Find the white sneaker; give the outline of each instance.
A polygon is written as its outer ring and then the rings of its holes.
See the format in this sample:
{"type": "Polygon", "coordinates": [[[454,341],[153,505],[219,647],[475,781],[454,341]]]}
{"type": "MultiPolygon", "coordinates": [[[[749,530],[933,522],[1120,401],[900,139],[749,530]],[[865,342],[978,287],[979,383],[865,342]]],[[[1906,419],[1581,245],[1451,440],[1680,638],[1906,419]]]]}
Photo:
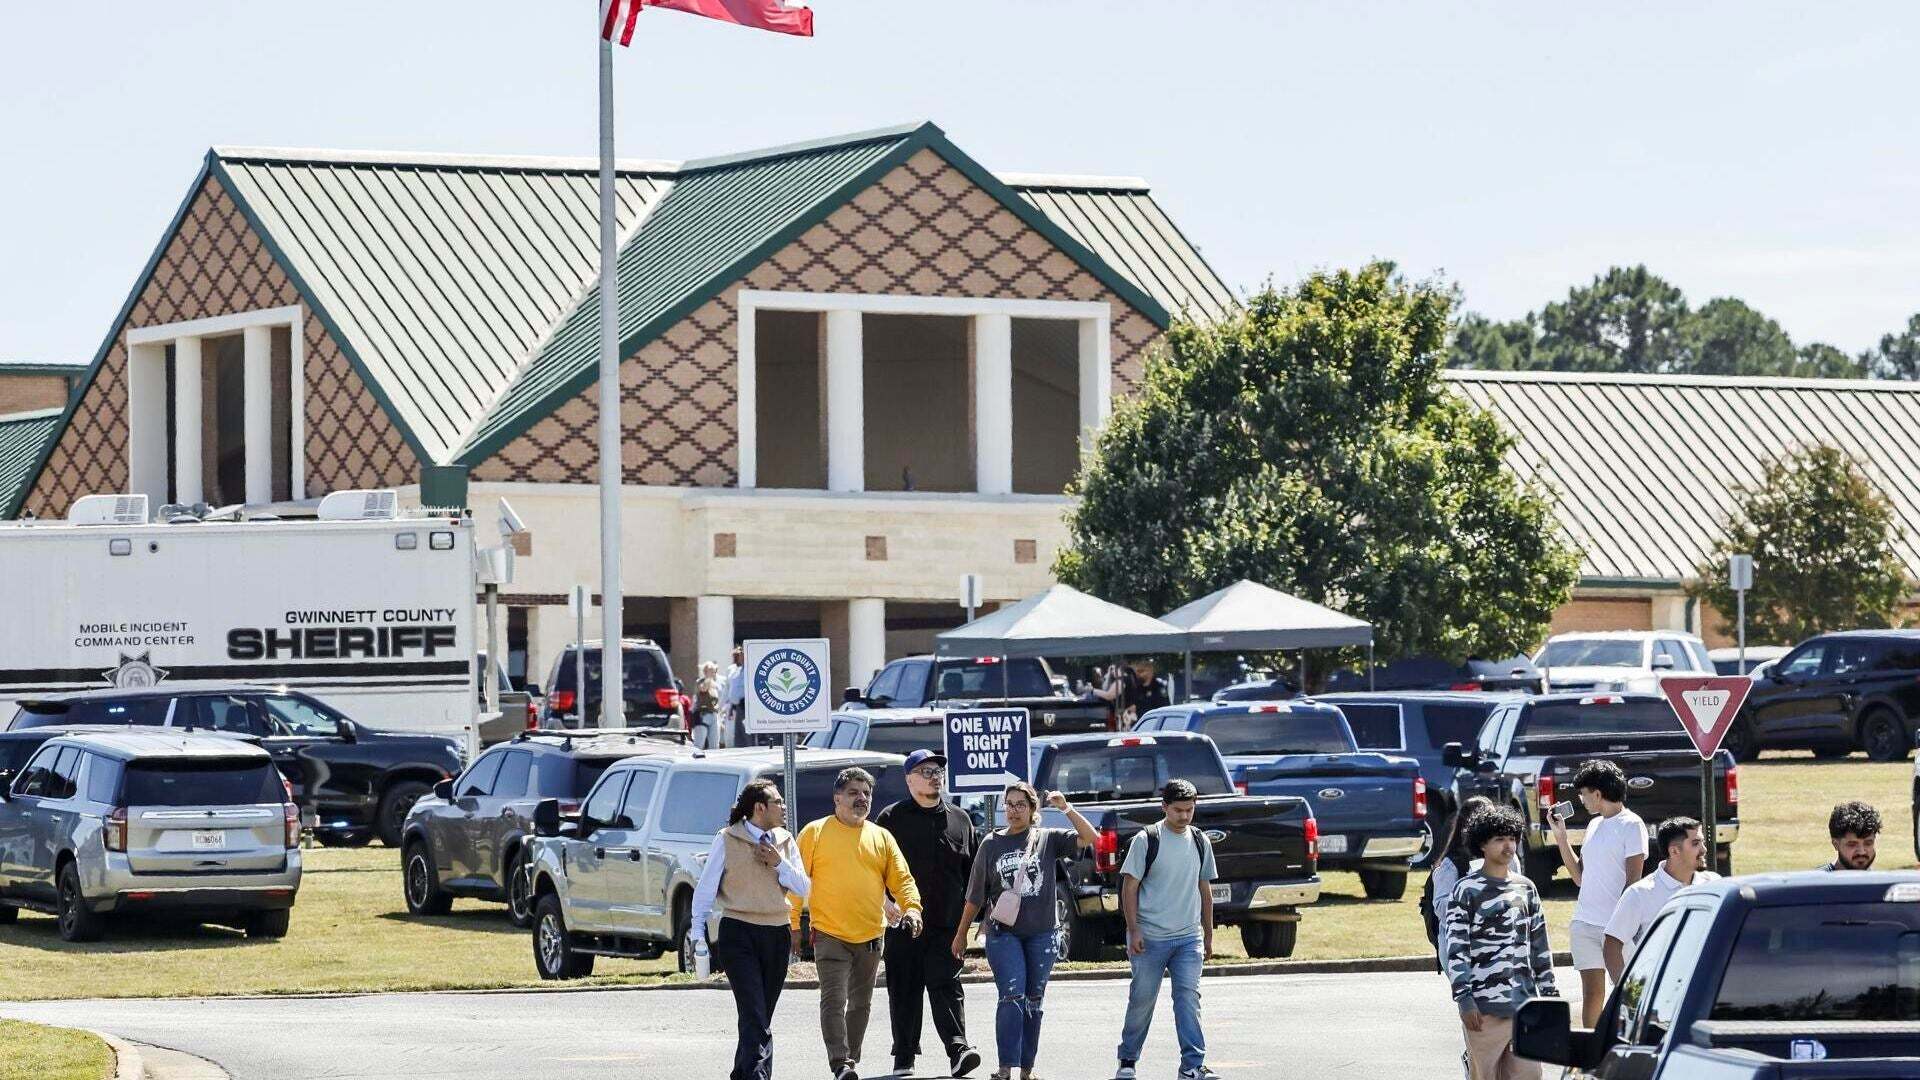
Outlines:
{"type": "Polygon", "coordinates": [[[1191,1070],[1181,1070],[1178,1075],[1178,1080],[1222,1080],[1221,1076],[1203,1064],[1191,1070]]]}
{"type": "Polygon", "coordinates": [[[1132,1065],[1121,1064],[1117,1069],[1114,1080],[1136,1080],[1136,1068],[1132,1065]]]}

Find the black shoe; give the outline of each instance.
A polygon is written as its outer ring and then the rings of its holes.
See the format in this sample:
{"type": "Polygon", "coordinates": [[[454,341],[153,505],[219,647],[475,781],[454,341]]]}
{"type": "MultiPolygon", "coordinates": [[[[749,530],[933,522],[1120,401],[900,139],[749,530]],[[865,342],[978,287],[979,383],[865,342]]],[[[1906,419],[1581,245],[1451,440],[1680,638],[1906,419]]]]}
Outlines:
{"type": "Polygon", "coordinates": [[[852,1064],[838,1067],[834,1075],[834,1080],[860,1080],[858,1073],[852,1064]]]}
{"type": "Polygon", "coordinates": [[[978,1052],[970,1048],[963,1048],[951,1058],[951,1072],[953,1077],[966,1077],[981,1064],[981,1057],[978,1052]]]}
{"type": "Polygon", "coordinates": [[[893,1067],[893,1075],[902,1078],[914,1076],[914,1057],[895,1057],[893,1067]]]}

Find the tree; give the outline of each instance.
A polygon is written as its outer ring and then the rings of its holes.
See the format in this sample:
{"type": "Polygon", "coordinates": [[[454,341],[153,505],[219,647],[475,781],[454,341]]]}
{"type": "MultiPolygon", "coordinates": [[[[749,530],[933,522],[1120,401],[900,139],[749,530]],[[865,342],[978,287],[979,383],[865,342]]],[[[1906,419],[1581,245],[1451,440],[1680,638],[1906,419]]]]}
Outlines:
{"type": "Polygon", "coordinates": [[[1450,364],[1454,367],[1487,370],[1529,370],[1535,366],[1534,349],[1538,334],[1532,314],[1511,322],[1496,322],[1478,314],[1468,313],[1458,319],[1452,343],[1450,364]]]}
{"type": "Polygon", "coordinates": [[[1882,336],[1877,349],[1872,351],[1867,361],[1875,378],[1910,380],[1920,379],[1920,314],[1914,314],[1901,332],[1882,336]]]}
{"type": "Polygon", "coordinates": [[[1798,358],[1791,338],[1775,322],[1736,298],[1715,298],[1683,320],[1681,332],[1682,353],[1676,368],[1693,374],[1718,375],[1789,375],[1794,372],[1798,358]]]}
{"type": "Polygon", "coordinates": [[[1816,342],[1803,346],[1798,350],[1795,374],[1800,377],[1819,378],[1868,378],[1872,354],[1868,353],[1855,357],[1829,344],[1816,342]]]}
{"type": "Polygon", "coordinates": [[[1566,301],[1547,304],[1540,314],[1541,337],[1536,350],[1538,366],[1549,370],[1660,373],[1681,370],[1682,334],[1689,310],[1681,290],[1642,267],[1613,267],[1587,287],[1570,289],[1566,301]]]}
{"type": "Polygon", "coordinates": [[[1436,284],[1409,285],[1385,262],[1355,270],[1313,274],[1289,291],[1264,290],[1231,318],[1213,326],[1177,323],[1148,365],[1139,393],[1118,406],[1070,490],[1079,500],[1068,516],[1070,540],[1053,567],[1061,579],[1107,599],[1158,614],[1241,578],[1250,578],[1372,621],[1381,654],[1508,655],[1535,644],[1576,581],[1578,558],[1556,535],[1547,491],[1519,482],[1502,462],[1514,442],[1491,417],[1439,382],[1454,296],[1436,284]]]}
{"type": "Polygon", "coordinates": [[[1748,553],[1754,557],[1754,585],[1747,598],[1748,637],[1753,643],[1789,645],[1826,630],[1891,626],[1909,589],[1901,561],[1892,549],[1900,533],[1890,503],[1846,453],[1833,446],[1818,445],[1768,461],[1758,485],[1734,487],[1737,508],[1698,573],[1693,595],[1704,597],[1730,624],[1736,616],[1735,598],[1727,583],[1728,555],[1748,553]]]}

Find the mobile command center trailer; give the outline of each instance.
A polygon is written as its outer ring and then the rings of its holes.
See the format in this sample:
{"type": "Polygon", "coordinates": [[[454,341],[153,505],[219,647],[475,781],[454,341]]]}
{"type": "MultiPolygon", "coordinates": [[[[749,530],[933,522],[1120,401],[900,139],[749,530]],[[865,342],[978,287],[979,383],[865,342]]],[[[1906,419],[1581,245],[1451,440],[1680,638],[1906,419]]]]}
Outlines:
{"type": "MultiPolygon", "coordinates": [[[[150,685],[170,680],[227,680],[298,688],[373,728],[460,735],[475,722],[475,570],[471,521],[465,517],[398,516],[393,492],[340,492],[322,501],[319,520],[183,520],[149,523],[143,496],[96,496],[80,500],[67,520],[0,524],[0,701],[92,689],[150,685]]],[[[11,707],[0,707],[0,724],[12,717],[11,707]]]]}

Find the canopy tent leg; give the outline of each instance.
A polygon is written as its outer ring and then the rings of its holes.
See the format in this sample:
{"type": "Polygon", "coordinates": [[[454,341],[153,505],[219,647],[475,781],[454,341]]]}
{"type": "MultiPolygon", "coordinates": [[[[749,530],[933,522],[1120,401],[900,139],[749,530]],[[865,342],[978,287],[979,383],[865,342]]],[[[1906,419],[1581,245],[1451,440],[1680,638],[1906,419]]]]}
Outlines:
{"type": "Polygon", "coordinates": [[[1375,654],[1373,642],[1370,638],[1367,647],[1368,690],[1372,691],[1375,687],[1375,654]]]}
{"type": "Polygon", "coordinates": [[[1185,684],[1184,688],[1185,700],[1195,700],[1196,696],[1193,691],[1192,685],[1193,679],[1193,654],[1190,647],[1184,654],[1184,676],[1185,684]]]}

